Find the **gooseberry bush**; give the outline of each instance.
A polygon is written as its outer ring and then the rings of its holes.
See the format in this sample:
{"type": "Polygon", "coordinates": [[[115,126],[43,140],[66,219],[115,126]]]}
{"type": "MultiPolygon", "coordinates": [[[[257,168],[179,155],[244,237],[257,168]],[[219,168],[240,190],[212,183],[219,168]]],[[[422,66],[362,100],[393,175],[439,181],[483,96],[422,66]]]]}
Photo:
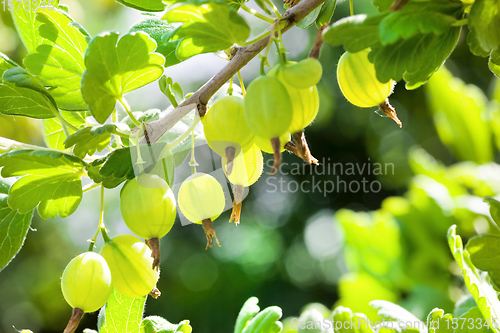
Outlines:
{"type": "MultiPolygon", "coordinates": [[[[226,200],[232,201],[232,211],[229,222],[240,223],[245,190],[266,174],[274,175],[279,172],[283,152],[287,150],[305,163],[318,164],[306,139],[305,130],[318,116],[320,102],[317,86],[323,75],[336,75],[340,89],[347,100],[359,108],[379,109],[380,113],[403,125],[389,99],[397,82],[404,81],[406,89],[413,90],[427,83],[454,51],[464,26],[468,27],[467,41],[473,55],[488,58],[491,73],[500,77],[500,0],[372,0],[379,13],[368,15],[353,15],[331,22],[337,0],[286,1],[283,10],[268,0],[254,1],[259,10],[249,8],[245,0],[203,1],[119,0],[122,5],[149,14],[125,33],[103,32],[93,36],[71,18],[71,9],[57,1],[25,1],[29,6],[4,3],[28,52],[20,65],[0,52],[0,114],[42,119],[46,147],[34,146],[0,137],[0,267],[4,269],[22,247],[35,209],[42,218],[69,217],[75,212],[85,192],[99,188],[101,192],[100,220],[92,238],[87,252],[75,255],[62,273],[61,292],[73,311],[64,332],[74,332],[83,314],[100,310],[97,328],[98,332],[192,332],[189,320],[173,324],[158,316],[142,317],[147,296],[158,298],[161,294],[156,285],[161,276],[160,239],[169,233],[179,213],[190,222],[201,225],[206,235],[206,250],[219,243],[215,227],[226,207],[226,200]],[[167,76],[170,67],[203,53],[215,53],[228,60],[227,65],[196,92],[185,95],[180,85],[167,76]],[[222,169],[232,189],[232,200],[216,176],[196,171],[195,140],[205,139],[210,148],[221,158],[222,169]],[[126,94],[154,82],[172,105],[168,110],[130,110],[126,94]],[[111,237],[105,224],[103,198],[106,190],[121,186],[120,210],[123,221],[135,236],[122,234],[111,237]],[[296,62],[288,60],[283,34],[293,27],[318,31],[309,56],[296,62]],[[318,58],[324,41],[345,49],[334,73],[326,73],[318,58]],[[261,73],[245,87],[240,69],[258,55],[261,73]],[[173,190],[176,169],[188,158],[192,174],[183,180],[176,197],[173,190]],[[250,39],[250,27],[240,12],[247,12],[266,23],[268,27],[250,39]],[[265,171],[263,153],[272,154],[274,165],[265,171]],[[104,240],[102,249],[94,248],[98,237],[104,240]],[[180,124],[188,126],[181,134],[174,130],[180,124]],[[277,54],[277,63],[270,63],[274,49],[277,54]],[[195,130],[201,121],[203,132],[195,130]]],[[[466,286],[477,306],[467,313],[468,318],[485,320],[493,331],[500,332],[494,323],[500,310],[496,291],[500,285],[497,265],[492,263],[498,250],[498,235],[485,235],[472,239],[464,251],[461,239],[451,227],[448,234],[450,248],[463,273],[466,286]],[[488,272],[488,278],[477,270],[488,272]]],[[[280,307],[271,306],[261,310],[252,296],[243,306],[235,323],[234,333],[277,333],[283,330],[280,307]]],[[[371,304],[383,317],[393,321],[414,318],[409,312],[391,303],[378,301],[371,304]]],[[[340,307],[325,316],[344,321],[367,319],[365,315],[340,307]]],[[[434,329],[432,323],[454,317],[436,308],[430,313],[425,331],[434,329]]],[[[500,223],[500,204],[495,199],[487,198],[494,222],[500,223]]],[[[326,317],[316,309],[307,309],[300,317],[305,320],[322,320],[326,317]]],[[[314,327],[296,331],[317,332],[314,327]]],[[[377,331],[381,328],[370,327],[367,332],[377,331]]]]}

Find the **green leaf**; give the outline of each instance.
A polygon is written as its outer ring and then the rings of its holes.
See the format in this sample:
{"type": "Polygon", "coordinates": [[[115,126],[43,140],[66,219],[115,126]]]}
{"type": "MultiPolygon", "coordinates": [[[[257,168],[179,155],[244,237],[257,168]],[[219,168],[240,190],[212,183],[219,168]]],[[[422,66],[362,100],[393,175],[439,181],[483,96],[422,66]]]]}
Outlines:
{"type": "Polygon", "coordinates": [[[53,105],[57,111],[57,104],[49,92],[38,79],[37,79],[23,68],[19,67],[15,67],[8,70],[3,73],[2,78],[3,83],[7,84],[9,83],[13,84],[17,87],[30,89],[38,92],[45,96],[53,105]]]}
{"type": "Polygon", "coordinates": [[[466,246],[466,250],[470,253],[470,258],[475,267],[487,272],[494,286],[498,290],[500,290],[500,266],[497,264],[500,257],[500,236],[492,235],[480,235],[470,239],[466,246]]]}
{"type": "Polygon", "coordinates": [[[164,10],[165,9],[165,5],[162,0],[115,0],[118,2],[128,7],[143,11],[150,12],[159,12],[164,10]]]}
{"type": "Polygon", "coordinates": [[[445,314],[444,310],[438,308],[434,308],[429,314],[427,318],[427,325],[429,329],[429,333],[453,333],[454,329],[450,326],[452,326],[453,315],[449,314],[445,314]]]}
{"type": "Polygon", "coordinates": [[[456,11],[461,9],[461,4],[447,4],[431,3],[425,4],[410,2],[402,10],[390,12],[381,22],[379,26],[380,36],[380,40],[383,45],[395,43],[398,39],[408,39],[418,34],[426,34],[431,33],[439,35],[447,32],[456,20],[453,15],[456,11]]]}
{"type": "Polygon", "coordinates": [[[394,2],[394,0],[372,0],[373,5],[376,7],[379,12],[384,12],[388,11],[391,6],[394,2]]]}
{"type": "Polygon", "coordinates": [[[470,34],[474,36],[468,40],[471,43],[478,43],[476,44],[472,44],[471,49],[479,47],[487,54],[496,49],[500,49],[500,0],[476,0],[473,4],[468,17],[468,22],[470,30],[470,34]]]}
{"type": "Polygon", "coordinates": [[[318,17],[321,11],[322,6],[318,6],[305,17],[298,23],[297,22],[296,26],[301,29],[306,29],[312,25],[313,24],[314,24],[318,17]]]}
{"type": "Polygon", "coordinates": [[[6,55],[0,52],[0,84],[2,81],[2,77],[4,72],[10,69],[15,67],[19,67],[19,65],[17,64],[6,56],[6,55]]]}
{"type": "Polygon", "coordinates": [[[181,39],[178,40],[170,41],[166,43],[161,45],[157,48],[157,52],[161,54],[165,57],[165,62],[164,67],[167,67],[175,65],[183,61],[178,59],[176,53],[177,49],[183,40],[181,39]]]}
{"type": "Polygon", "coordinates": [[[340,305],[352,309],[357,312],[363,312],[371,321],[379,318],[375,309],[369,306],[369,302],[376,300],[385,300],[393,302],[397,300],[396,294],[390,289],[386,287],[383,281],[364,272],[358,274],[354,273],[345,274],[341,277],[338,288],[340,297],[336,305],[340,305]]]}
{"type": "Polygon", "coordinates": [[[334,46],[344,45],[345,50],[351,52],[358,52],[366,48],[375,46],[380,44],[379,25],[382,20],[387,16],[385,14],[370,16],[362,14],[344,18],[337,21],[331,26],[323,36],[324,40],[334,46]]]}
{"type": "Polygon", "coordinates": [[[331,20],[335,10],[336,6],[337,0],[328,0],[322,5],[321,10],[316,20],[316,26],[319,28],[326,24],[328,24],[331,20]]]}
{"type": "Polygon", "coordinates": [[[485,281],[485,276],[478,273],[474,265],[472,263],[468,251],[463,249],[462,240],[460,236],[456,235],[456,225],[454,225],[448,229],[448,241],[451,252],[461,270],[466,287],[474,298],[484,318],[488,321],[491,328],[496,333],[500,332],[495,323],[499,319],[500,303],[497,297],[497,293],[490,284],[485,281]]]}
{"type": "Polygon", "coordinates": [[[50,118],[55,116],[56,109],[50,99],[51,97],[40,82],[39,82],[6,56],[0,52],[0,113],[11,115],[22,115],[37,118],[50,118]],[[4,75],[7,80],[3,83],[4,75]]]}
{"type": "Polygon", "coordinates": [[[104,33],[93,38],[89,45],[85,58],[86,70],[83,76],[82,92],[92,114],[99,123],[104,123],[113,111],[117,100],[121,99],[124,94],[144,86],[158,79],[163,73],[163,64],[165,60],[163,56],[153,52],[156,48],[156,42],[141,32],[124,35],[118,42],[118,33],[104,33]]]}
{"type": "Polygon", "coordinates": [[[0,113],[11,115],[20,115],[35,118],[42,119],[55,117],[55,113],[57,112],[52,102],[43,94],[37,91],[31,89],[18,87],[12,84],[6,83],[0,83],[0,113]]]}
{"type": "MultiPolygon", "coordinates": [[[[23,245],[26,236],[30,225],[33,213],[31,210],[25,214],[21,214],[11,209],[8,205],[8,196],[5,194],[0,194],[0,271],[4,269],[15,256],[23,245]]],[[[0,184],[4,184],[1,186],[9,186],[0,179],[0,184]]]]}
{"type": "Polygon", "coordinates": [[[489,211],[492,219],[500,228],[500,202],[495,199],[491,197],[486,197],[482,200],[489,204],[490,208],[489,211]]]}
{"type": "Polygon", "coordinates": [[[157,316],[150,316],[145,318],[144,318],[141,324],[141,328],[140,332],[143,333],[191,333],[192,329],[190,325],[188,320],[181,321],[179,324],[173,324],[169,322],[165,319],[161,317],[157,316]]]}
{"type": "Polygon", "coordinates": [[[493,160],[492,134],[488,123],[484,121],[484,114],[487,110],[488,104],[488,100],[482,91],[478,88],[471,85],[467,85],[459,79],[452,76],[452,74],[444,68],[443,68],[431,78],[427,86],[427,91],[431,110],[433,114],[436,127],[441,141],[452,149],[456,157],[462,160],[466,160],[473,161],[480,164],[493,160]]]}
{"type": "Polygon", "coordinates": [[[315,309],[310,309],[305,311],[300,315],[299,319],[299,323],[305,323],[305,328],[300,327],[297,329],[297,333],[327,333],[332,332],[325,328],[321,325],[320,327],[316,327],[315,323],[319,322],[321,323],[325,322],[323,320],[325,319],[322,313],[315,309]]]}
{"type": "Polygon", "coordinates": [[[271,306],[266,308],[256,315],[249,321],[247,325],[242,331],[242,333],[261,333],[261,332],[277,333],[281,331],[279,330],[276,332],[276,328],[281,324],[277,324],[282,315],[282,309],[276,306],[271,306]]]}
{"type": "Polygon", "coordinates": [[[39,35],[46,39],[43,44],[38,46],[35,52],[28,55],[23,62],[30,73],[34,75],[47,87],[51,87],[50,93],[54,97],[60,109],[71,110],[86,110],[87,106],[84,101],[80,91],[81,85],[81,79],[85,69],[84,58],[85,51],[87,47],[87,42],[90,38],[87,32],[80,26],[65,12],[59,9],[55,9],[50,11],[38,9],[37,11],[36,20],[41,23],[39,30],[39,35]]]}
{"type": "Polygon", "coordinates": [[[500,50],[496,50],[491,53],[488,64],[490,71],[495,74],[499,79],[500,77],[500,50]]]}
{"type": "Polygon", "coordinates": [[[184,99],[183,91],[181,87],[177,82],[173,82],[172,78],[164,76],[162,76],[159,81],[159,85],[160,89],[164,95],[168,98],[174,108],[176,108],[184,99]]]}
{"type": "Polygon", "coordinates": [[[346,262],[352,271],[364,271],[374,277],[384,279],[389,279],[397,283],[402,278],[401,259],[400,232],[396,222],[390,213],[375,211],[370,214],[362,212],[355,212],[345,209],[341,209],[335,214],[335,218],[342,226],[344,230],[346,247],[346,262]]]}
{"type": "Polygon", "coordinates": [[[45,219],[54,217],[58,215],[63,218],[72,214],[78,206],[82,197],[81,177],[83,176],[83,162],[74,156],[54,151],[44,150],[19,150],[0,155],[0,166],[4,166],[1,172],[2,177],[22,176],[10,187],[8,203],[13,210],[19,210],[19,213],[24,214],[32,210],[37,206],[40,216],[45,219]]]}
{"type": "Polygon", "coordinates": [[[104,308],[104,316],[102,324],[99,330],[100,333],[113,333],[118,332],[139,333],[145,304],[147,296],[144,296],[140,298],[132,298],[124,295],[115,290],[114,291],[104,308]]]}
{"type": "Polygon", "coordinates": [[[129,180],[135,178],[134,168],[132,162],[130,150],[129,148],[121,148],[113,151],[104,157],[91,163],[91,166],[87,167],[89,177],[96,183],[103,183],[104,188],[114,188],[126,180],[129,180]]]}
{"type": "Polygon", "coordinates": [[[183,39],[177,48],[176,57],[182,61],[195,55],[203,53],[215,52],[227,49],[234,44],[242,43],[246,41],[250,34],[250,28],[246,22],[236,11],[226,4],[215,2],[208,2],[200,6],[188,4],[175,7],[167,12],[163,18],[170,23],[179,22],[184,23],[178,31],[172,37],[172,39],[183,39]]]}
{"type": "Polygon", "coordinates": [[[64,143],[65,148],[67,149],[74,146],[73,153],[77,156],[83,159],[87,155],[92,156],[92,155],[105,149],[109,143],[111,138],[111,134],[115,131],[117,125],[109,124],[101,126],[87,127],[80,130],[68,137],[64,143]]]}
{"type": "MultiPolygon", "coordinates": [[[[141,123],[146,122],[144,123],[148,123],[152,121],[157,120],[160,118],[161,112],[159,109],[151,109],[143,112],[139,111],[137,111],[133,112],[134,117],[141,123]]],[[[131,129],[135,127],[136,127],[135,123],[131,120],[129,116],[128,115],[124,118],[119,122],[125,124],[131,129]]],[[[124,139],[123,137],[122,140],[124,139]]]]}
{"type": "Polygon", "coordinates": [[[239,313],[235,324],[234,333],[241,333],[249,321],[260,311],[260,307],[257,305],[259,301],[257,297],[250,297],[244,304],[241,309],[239,313]]]}
{"type": "Polygon", "coordinates": [[[339,329],[334,331],[337,333],[373,333],[375,332],[371,324],[366,315],[359,313],[354,313],[348,308],[341,306],[337,306],[334,310],[332,314],[332,321],[334,322],[349,323],[349,325],[344,325],[339,329]]]}
{"type": "Polygon", "coordinates": [[[452,52],[457,44],[460,33],[460,27],[453,27],[446,33],[440,35],[428,34],[419,34],[409,39],[401,41],[395,44],[373,47],[372,51],[369,55],[369,59],[374,63],[379,81],[383,82],[387,82],[391,79],[398,81],[402,79],[406,80],[406,89],[415,89],[426,83],[429,79],[442,65],[452,52]]]}
{"type": "MultiPolygon", "coordinates": [[[[378,315],[384,319],[395,322],[402,322],[406,323],[408,322],[415,323],[420,320],[408,311],[398,305],[387,301],[381,300],[373,300],[369,305],[374,308],[378,310],[378,315]]],[[[404,330],[406,332],[420,332],[417,328],[413,327],[409,327],[404,330]]]]}
{"type": "Polygon", "coordinates": [[[462,316],[468,312],[468,311],[473,308],[478,306],[477,305],[472,295],[468,294],[469,295],[465,295],[457,302],[453,311],[453,316],[458,318],[462,316]]]}
{"type": "Polygon", "coordinates": [[[487,327],[484,323],[485,321],[483,315],[478,307],[474,307],[466,313],[460,317],[460,322],[464,322],[464,325],[460,325],[453,333],[482,333],[486,331],[487,327]]]}
{"type": "Polygon", "coordinates": [[[44,138],[44,140],[48,148],[59,150],[65,150],[64,142],[66,138],[66,136],[61,125],[60,121],[56,118],[51,118],[49,119],[44,119],[42,122],[42,131],[44,138]]]}
{"type": "Polygon", "coordinates": [[[147,34],[153,39],[155,40],[158,46],[164,43],[163,38],[165,34],[171,34],[177,27],[164,21],[157,18],[149,18],[134,25],[130,28],[129,32],[139,32],[141,31],[147,34]]]}
{"type": "MultiPolygon", "coordinates": [[[[64,132],[60,122],[57,118],[51,118],[49,119],[44,119],[42,122],[42,131],[44,138],[46,144],[48,148],[59,150],[66,150],[64,143],[66,139],[66,135],[64,132]]],[[[71,124],[78,128],[85,123],[86,112],[75,112],[61,111],[61,116],[67,120],[71,124]]],[[[68,127],[68,132],[71,134],[75,132],[75,131],[68,127]]]]}
{"type": "Polygon", "coordinates": [[[176,56],[175,53],[178,45],[180,44],[181,40],[167,41],[175,32],[179,27],[170,24],[163,20],[160,20],[156,18],[152,18],[141,22],[131,27],[130,32],[135,32],[142,31],[148,34],[153,39],[156,41],[157,45],[155,52],[162,54],[165,58],[165,67],[171,66],[181,62],[176,56]]]}
{"type": "Polygon", "coordinates": [[[374,63],[378,80],[382,82],[387,82],[391,79],[397,81],[405,79],[407,89],[415,89],[425,83],[442,65],[454,49],[457,43],[460,32],[460,27],[450,27],[450,21],[462,17],[462,7],[456,4],[432,5],[424,5],[416,3],[400,11],[369,16],[363,15],[357,15],[342,19],[333,24],[324,36],[324,40],[334,45],[344,44],[344,48],[350,52],[357,52],[370,47],[369,60],[374,63]],[[433,6],[439,9],[438,13],[443,15],[430,14],[433,6]],[[420,21],[423,17],[427,18],[425,24],[420,21]],[[451,16],[444,20],[442,15],[451,16]],[[412,10],[413,6],[417,6],[418,10],[412,10]]]}
{"type": "MultiPolygon", "coordinates": [[[[43,38],[39,35],[38,30],[40,23],[35,20],[36,14],[31,5],[31,1],[25,9],[25,2],[21,1],[12,1],[15,10],[11,11],[13,20],[19,36],[21,40],[26,47],[29,53],[35,52],[37,47],[43,42],[43,38]]],[[[51,6],[47,6],[44,10],[48,12],[58,6],[60,0],[50,1],[51,6]]]]}

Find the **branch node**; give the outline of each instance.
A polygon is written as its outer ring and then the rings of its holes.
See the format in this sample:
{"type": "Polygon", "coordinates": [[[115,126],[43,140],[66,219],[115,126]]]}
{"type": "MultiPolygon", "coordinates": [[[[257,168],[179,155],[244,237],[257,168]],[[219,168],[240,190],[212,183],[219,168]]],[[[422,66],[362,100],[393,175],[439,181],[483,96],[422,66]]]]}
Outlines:
{"type": "Polygon", "coordinates": [[[205,115],[207,111],[207,105],[204,103],[199,102],[197,105],[197,110],[200,117],[206,116],[205,115]]]}

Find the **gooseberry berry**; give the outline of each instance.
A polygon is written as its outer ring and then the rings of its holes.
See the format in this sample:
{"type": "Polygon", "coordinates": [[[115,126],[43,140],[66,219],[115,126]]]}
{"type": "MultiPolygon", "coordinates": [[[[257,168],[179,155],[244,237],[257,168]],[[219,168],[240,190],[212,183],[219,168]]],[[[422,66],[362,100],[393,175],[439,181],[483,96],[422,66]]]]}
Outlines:
{"type": "Polygon", "coordinates": [[[230,222],[235,221],[235,224],[239,224],[241,212],[244,188],[250,186],[256,182],[262,174],[263,168],[263,159],[262,152],[255,143],[249,150],[236,156],[233,162],[233,169],[231,174],[228,175],[225,161],[223,156],[222,168],[228,180],[234,185],[233,192],[234,196],[233,205],[233,209],[230,218],[230,222]]]}
{"type": "Polygon", "coordinates": [[[345,52],[340,58],[337,69],[337,78],[339,86],[343,94],[348,101],[356,106],[365,108],[377,106],[390,118],[396,122],[402,128],[402,124],[399,119],[395,110],[389,103],[388,98],[392,92],[396,81],[391,80],[386,83],[382,83],[377,79],[376,74],[375,66],[369,61],[368,56],[370,49],[366,49],[355,53],[345,52]]]}
{"type": "Polygon", "coordinates": [[[178,203],[181,210],[185,217],[190,221],[197,224],[202,224],[207,238],[206,250],[213,245],[213,238],[215,238],[219,246],[220,245],[213,227],[213,221],[223,212],[225,205],[225,199],[223,190],[221,185],[215,178],[208,174],[202,173],[195,173],[183,182],[179,190],[178,197],[178,203]]]}
{"type": "Polygon", "coordinates": [[[288,84],[296,88],[300,89],[304,89],[312,87],[316,85],[320,80],[322,76],[322,66],[318,59],[311,57],[302,60],[295,64],[291,64],[283,68],[283,77],[288,84]]]}
{"type": "Polygon", "coordinates": [[[85,252],[72,259],[65,268],[61,280],[61,287],[64,299],[73,308],[73,312],[64,332],[74,332],[76,329],[84,313],[92,312],[96,311],[106,304],[113,290],[112,283],[112,276],[106,260],[99,254],[92,252],[85,252]]]}
{"type": "Polygon", "coordinates": [[[370,49],[365,49],[357,53],[346,52],[342,55],[338,63],[337,72],[337,78],[339,86],[343,94],[348,101],[356,106],[365,108],[377,106],[384,102],[391,93],[393,89],[394,81],[382,83],[377,79],[374,65],[369,61],[368,56],[370,49]]]}
{"type": "Polygon", "coordinates": [[[86,312],[93,312],[101,308],[107,301],[112,293],[111,278],[111,272],[105,259],[99,254],[92,252],[85,252],[72,259],[68,264],[65,269],[62,276],[61,283],[62,292],[65,299],[70,306],[74,308],[79,308],[86,312]]]}
{"type": "Polygon", "coordinates": [[[138,298],[145,296],[153,290],[159,277],[159,271],[152,268],[153,259],[151,250],[145,243],[136,237],[123,234],[107,240],[100,252],[107,262],[111,271],[113,286],[119,292],[129,297],[138,298]]]}
{"type": "Polygon", "coordinates": [[[248,87],[245,98],[245,106],[244,110],[245,118],[251,130],[257,135],[265,139],[271,140],[274,154],[274,164],[272,174],[276,174],[281,163],[281,158],[279,137],[288,132],[293,116],[293,108],[291,99],[282,83],[276,78],[271,76],[261,75],[252,81],[248,87]]]}
{"type": "Polygon", "coordinates": [[[284,74],[289,67],[297,65],[283,66],[277,65],[269,71],[268,75],[276,77],[283,85],[291,99],[293,110],[293,117],[288,132],[295,133],[302,131],[306,127],[316,118],[319,108],[319,97],[317,89],[315,85],[300,89],[293,85],[291,80],[287,79],[284,74]]]}
{"type": "Polygon", "coordinates": [[[163,179],[156,175],[150,174],[142,174],[125,184],[120,193],[120,209],[123,220],[129,229],[138,236],[146,239],[146,243],[150,246],[153,256],[153,268],[158,268],[160,262],[159,239],[167,234],[171,229],[174,223],[176,216],[176,201],[173,193],[169,186],[163,179]]]}
{"type": "Polygon", "coordinates": [[[230,162],[239,151],[248,149],[253,143],[255,135],[249,128],[244,115],[244,99],[234,96],[224,96],[216,101],[210,108],[202,120],[205,136],[208,144],[214,152],[221,156],[226,156],[230,162]]]}

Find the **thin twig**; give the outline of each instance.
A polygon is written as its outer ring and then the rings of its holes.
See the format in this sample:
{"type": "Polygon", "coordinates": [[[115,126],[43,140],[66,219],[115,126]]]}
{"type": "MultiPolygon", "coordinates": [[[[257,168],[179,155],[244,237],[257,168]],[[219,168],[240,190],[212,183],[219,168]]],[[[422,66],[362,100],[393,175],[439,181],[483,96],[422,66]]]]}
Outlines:
{"type": "MultiPolygon", "coordinates": [[[[203,109],[203,105],[206,105],[213,94],[226,82],[266,47],[269,41],[269,36],[245,47],[239,48],[237,52],[233,58],[219,73],[214,76],[191,96],[181,103],[178,107],[161,119],[150,123],[149,130],[149,138],[151,143],[155,143],[164,133],[170,129],[197,105],[201,104],[203,109]],[[192,107],[184,107],[192,104],[192,107]]],[[[301,20],[317,7],[321,5],[325,0],[302,0],[299,4],[285,12],[281,21],[285,23],[281,33],[285,32],[301,20]]]]}
{"type": "Polygon", "coordinates": [[[320,51],[323,44],[323,33],[325,29],[330,25],[327,23],[320,27],[318,30],[314,45],[310,52],[309,57],[315,58],[318,59],[319,57],[320,51]]]}

